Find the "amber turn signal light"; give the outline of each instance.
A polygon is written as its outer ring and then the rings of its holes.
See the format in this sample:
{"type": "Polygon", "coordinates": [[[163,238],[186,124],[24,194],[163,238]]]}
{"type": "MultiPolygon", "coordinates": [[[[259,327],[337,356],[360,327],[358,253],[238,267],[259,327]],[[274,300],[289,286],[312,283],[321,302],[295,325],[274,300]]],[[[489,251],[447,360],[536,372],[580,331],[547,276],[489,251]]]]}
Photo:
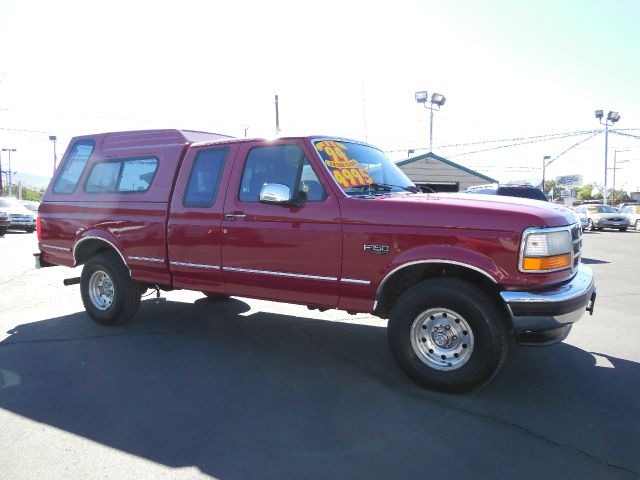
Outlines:
{"type": "Polygon", "coordinates": [[[563,254],[565,255],[560,255],[548,257],[524,257],[522,266],[523,270],[535,271],[546,270],[554,270],[569,267],[571,262],[571,258],[569,254],[563,254]]]}

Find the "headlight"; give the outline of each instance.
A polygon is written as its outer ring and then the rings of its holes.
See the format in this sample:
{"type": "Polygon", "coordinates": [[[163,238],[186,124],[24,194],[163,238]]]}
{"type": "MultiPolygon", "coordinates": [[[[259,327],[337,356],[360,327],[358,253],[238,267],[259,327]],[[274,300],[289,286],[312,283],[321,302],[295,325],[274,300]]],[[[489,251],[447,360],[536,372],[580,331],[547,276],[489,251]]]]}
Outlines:
{"type": "Polygon", "coordinates": [[[566,229],[553,229],[547,230],[538,228],[526,229],[522,240],[519,269],[523,272],[550,272],[570,268],[572,264],[572,237],[570,231],[566,229]]]}

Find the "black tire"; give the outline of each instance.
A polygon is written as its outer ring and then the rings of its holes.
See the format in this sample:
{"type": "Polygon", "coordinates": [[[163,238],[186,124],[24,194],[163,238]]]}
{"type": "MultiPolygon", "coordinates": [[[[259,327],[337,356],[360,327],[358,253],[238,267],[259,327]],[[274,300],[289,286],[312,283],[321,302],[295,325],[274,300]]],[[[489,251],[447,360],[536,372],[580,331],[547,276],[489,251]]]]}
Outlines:
{"type": "Polygon", "coordinates": [[[35,230],[35,228],[31,227],[25,229],[26,233],[33,233],[35,230]]]}
{"type": "Polygon", "coordinates": [[[133,317],[139,308],[141,291],[138,283],[132,280],[126,267],[119,256],[114,252],[103,252],[97,254],[87,261],[82,270],[80,287],[83,304],[90,317],[99,324],[106,325],[124,324],[133,317]],[[100,309],[92,298],[90,292],[90,284],[95,273],[98,279],[100,272],[106,275],[112,286],[112,300],[109,306],[100,309]]]}
{"type": "Polygon", "coordinates": [[[620,228],[619,231],[622,232],[626,232],[628,227],[622,227],[624,228],[620,228]]]}
{"type": "Polygon", "coordinates": [[[640,220],[637,220],[635,224],[635,229],[636,231],[640,231],[640,220]]]}
{"type": "MultiPolygon", "coordinates": [[[[420,384],[430,389],[447,392],[466,392],[484,385],[496,374],[506,359],[513,337],[505,312],[480,288],[463,280],[452,278],[436,278],[423,281],[406,291],[398,300],[392,310],[388,326],[388,339],[391,350],[403,371],[420,384]],[[442,320],[451,322],[450,332],[463,325],[463,331],[456,332],[461,338],[454,342],[461,355],[454,359],[453,354],[437,368],[433,366],[434,359],[425,359],[427,352],[417,353],[422,347],[414,348],[412,340],[414,330],[419,336],[430,335],[428,342],[435,342],[442,328],[436,324],[442,320]],[[436,327],[432,330],[420,330],[427,327],[422,323],[422,317],[436,327]],[[454,368],[446,365],[449,359],[453,362],[465,362],[454,368]],[[431,310],[435,315],[422,316],[431,310]],[[447,311],[436,319],[441,310],[447,311]],[[472,332],[466,332],[467,326],[472,332]]],[[[435,361],[440,362],[437,351],[435,361]]],[[[423,343],[428,338],[420,338],[423,343]]],[[[427,350],[430,355],[434,350],[427,350]]],[[[458,351],[452,348],[449,352],[458,351]]]]}
{"type": "Polygon", "coordinates": [[[588,231],[593,231],[594,229],[593,221],[592,221],[589,217],[588,222],[586,229],[588,231]]]}
{"type": "Polygon", "coordinates": [[[209,301],[228,301],[230,298],[230,296],[223,294],[208,292],[203,291],[202,293],[206,296],[209,301]]]}
{"type": "Polygon", "coordinates": [[[6,234],[8,227],[4,226],[6,227],[0,227],[0,237],[4,236],[6,234]]]}

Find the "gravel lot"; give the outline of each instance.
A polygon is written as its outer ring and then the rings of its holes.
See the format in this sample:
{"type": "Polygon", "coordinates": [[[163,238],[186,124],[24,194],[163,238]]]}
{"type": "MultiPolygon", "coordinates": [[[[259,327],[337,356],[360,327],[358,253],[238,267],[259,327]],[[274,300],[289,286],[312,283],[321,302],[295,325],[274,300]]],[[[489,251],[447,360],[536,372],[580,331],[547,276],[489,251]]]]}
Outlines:
{"type": "Polygon", "coordinates": [[[103,327],[92,323],[84,312],[77,286],[64,287],[61,280],[81,273],[60,267],[34,270],[32,253],[37,250],[35,234],[9,232],[0,242],[0,479],[134,479],[178,478],[262,479],[437,478],[637,478],[640,474],[640,285],[638,281],[640,231],[585,233],[584,260],[595,270],[598,292],[595,315],[581,319],[565,342],[548,348],[518,348],[494,382],[479,391],[459,396],[437,394],[417,387],[397,369],[386,346],[385,321],[365,315],[352,316],[340,311],[317,313],[302,307],[237,298],[225,303],[206,301],[200,293],[177,291],[146,299],[133,323],[123,327],[103,327]]]}

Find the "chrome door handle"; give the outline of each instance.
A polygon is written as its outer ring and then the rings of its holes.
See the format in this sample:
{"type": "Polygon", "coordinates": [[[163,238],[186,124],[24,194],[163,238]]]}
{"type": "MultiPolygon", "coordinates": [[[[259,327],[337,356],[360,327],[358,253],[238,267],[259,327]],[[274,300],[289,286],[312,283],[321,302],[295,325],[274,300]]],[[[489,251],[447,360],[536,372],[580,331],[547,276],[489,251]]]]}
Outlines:
{"type": "Polygon", "coordinates": [[[244,218],[246,217],[246,214],[224,214],[224,218],[227,220],[231,220],[230,221],[235,219],[244,218]]]}

